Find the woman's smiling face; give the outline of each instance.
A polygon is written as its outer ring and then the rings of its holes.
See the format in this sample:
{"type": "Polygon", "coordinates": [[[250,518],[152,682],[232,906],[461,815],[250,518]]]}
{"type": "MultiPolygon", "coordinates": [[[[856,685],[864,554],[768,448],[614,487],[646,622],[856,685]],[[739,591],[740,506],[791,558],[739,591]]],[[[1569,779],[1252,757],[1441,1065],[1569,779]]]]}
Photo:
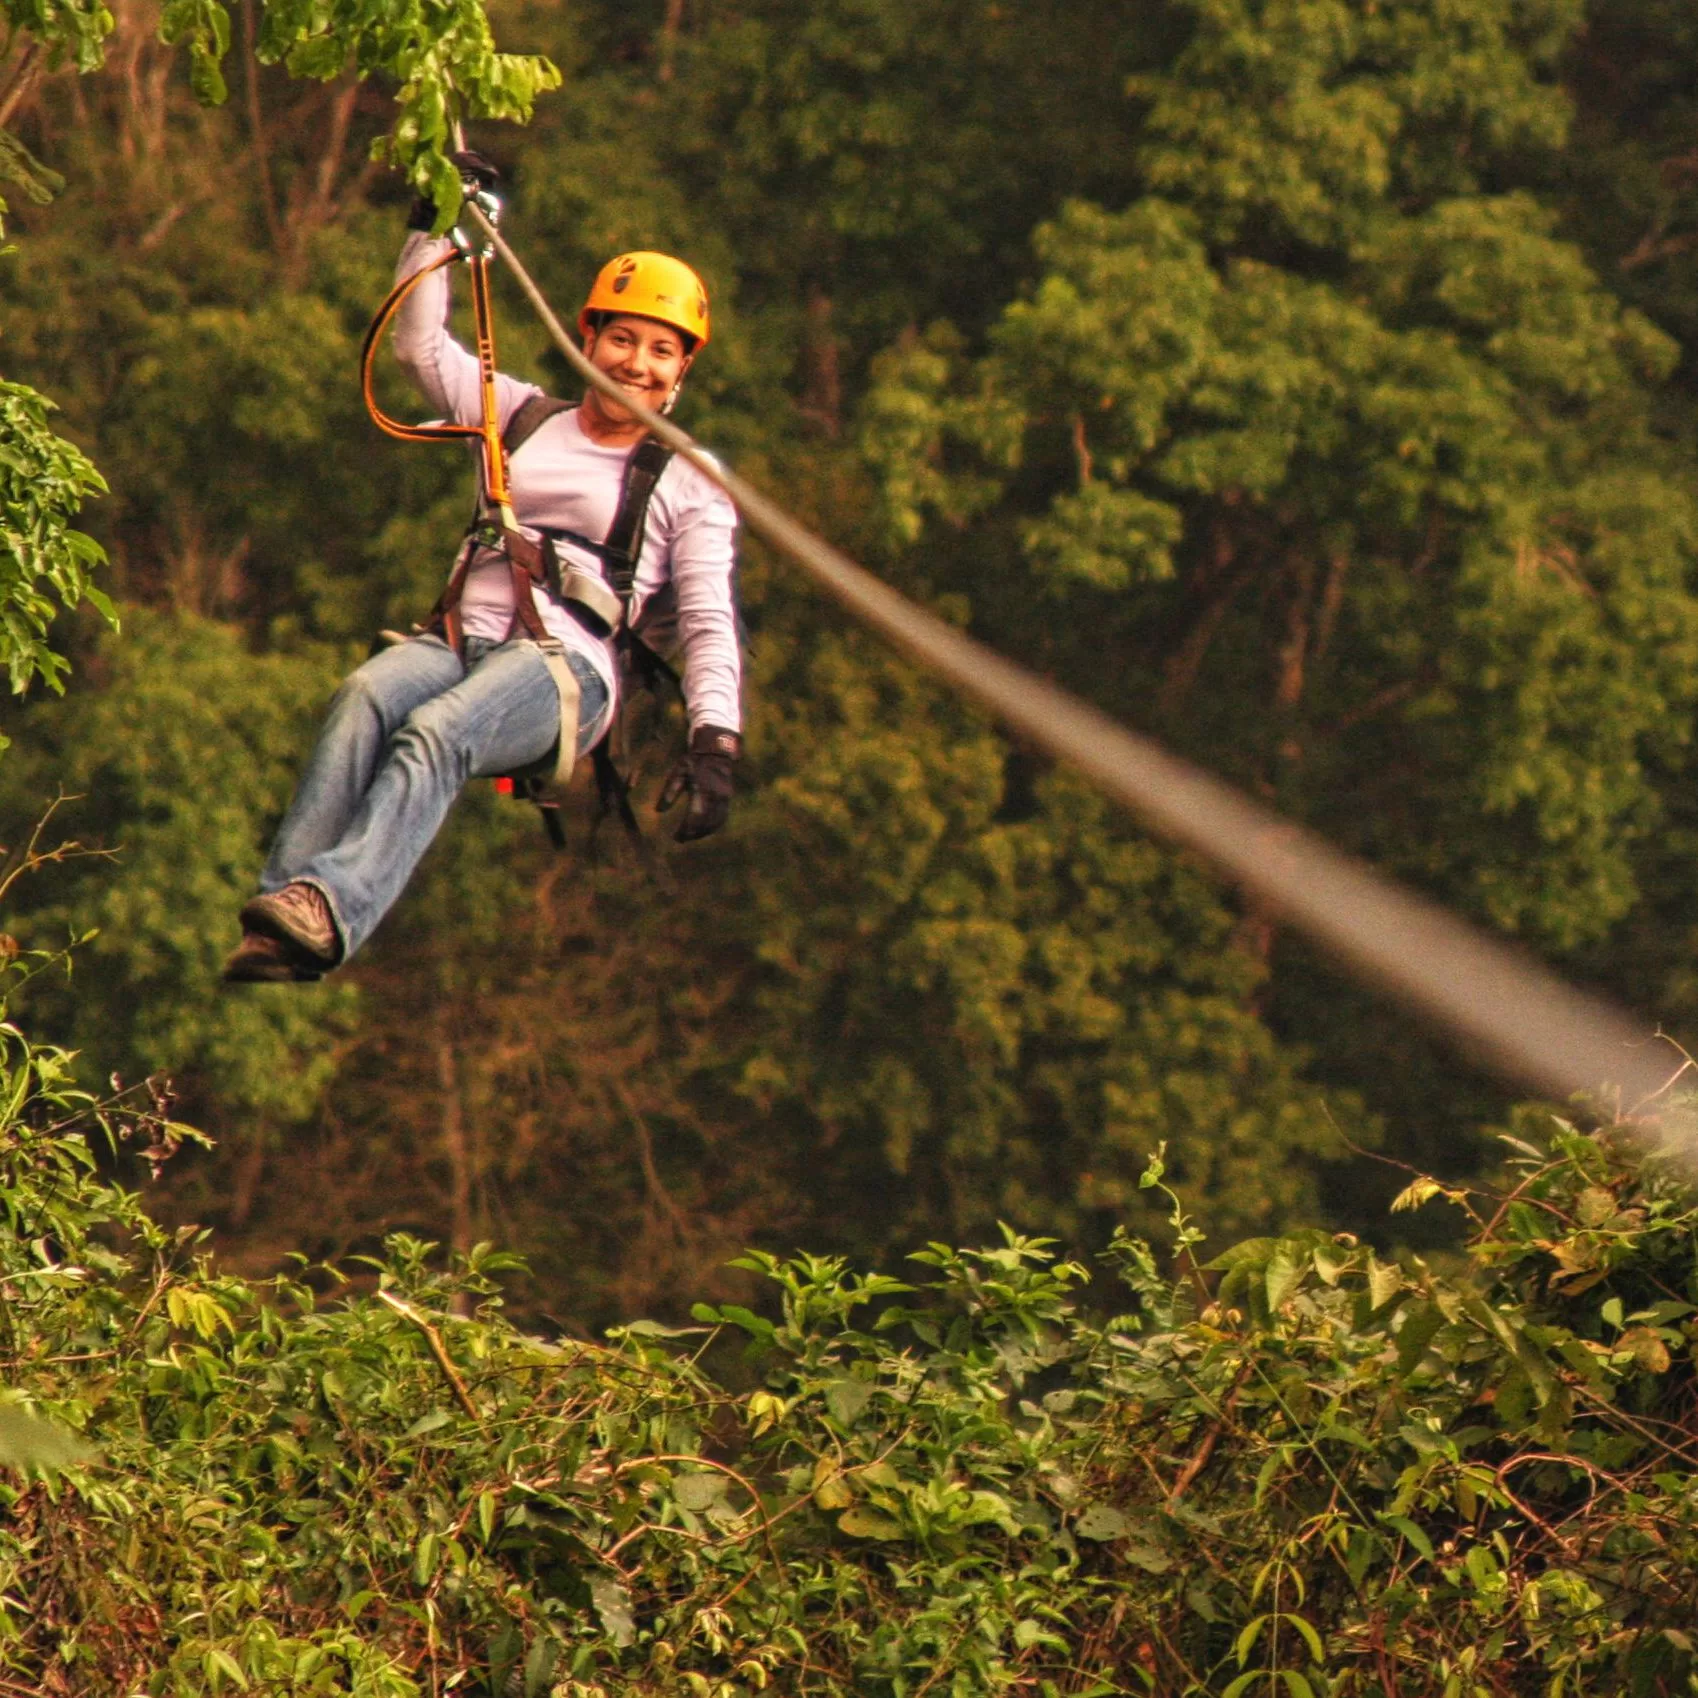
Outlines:
{"type": "MultiPolygon", "coordinates": [[[[609,318],[589,333],[584,344],[587,357],[637,402],[661,412],[691,363],[682,333],[659,321],[631,314],[609,318]]],[[[585,405],[605,424],[620,430],[635,427],[636,421],[628,410],[596,389],[586,394],[585,405]]]]}

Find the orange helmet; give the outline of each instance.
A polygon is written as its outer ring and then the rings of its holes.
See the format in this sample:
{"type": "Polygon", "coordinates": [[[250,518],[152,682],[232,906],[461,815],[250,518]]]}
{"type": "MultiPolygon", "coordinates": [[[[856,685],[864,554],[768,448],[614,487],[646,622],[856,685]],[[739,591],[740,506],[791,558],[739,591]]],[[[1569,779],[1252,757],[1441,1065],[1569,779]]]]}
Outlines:
{"type": "Polygon", "coordinates": [[[709,310],[706,290],[694,270],[682,261],[660,253],[641,251],[623,254],[608,262],[599,273],[578,318],[580,333],[587,335],[592,327],[592,314],[600,312],[635,315],[659,320],[693,339],[699,348],[709,340],[709,310]]]}

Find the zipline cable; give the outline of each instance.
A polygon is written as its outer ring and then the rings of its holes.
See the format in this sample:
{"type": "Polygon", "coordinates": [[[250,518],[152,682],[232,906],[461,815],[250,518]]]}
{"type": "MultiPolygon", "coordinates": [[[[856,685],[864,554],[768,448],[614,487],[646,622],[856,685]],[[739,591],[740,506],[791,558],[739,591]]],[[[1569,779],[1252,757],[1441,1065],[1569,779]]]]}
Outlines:
{"type": "MultiPolygon", "coordinates": [[[[468,202],[464,213],[513,273],[568,365],[588,384],[617,402],[730,496],[750,529],[790,558],[841,605],[917,662],[1119,801],[1153,832],[1197,852],[1274,914],[1337,958],[1347,970],[1449,1032],[1471,1059],[1515,1084],[1560,1101],[1586,1093],[1627,1115],[1642,1110],[1677,1078],[1685,1061],[1645,1023],[1572,986],[1522,952],[1485,935],[1432,901],[1404,889],[1311,833],[979,643],[910,601],[794,520],[770,499],[722,466],[677,425],[641,405],[584,357],[513,250],[479,209],[468,202]]],[[[1677,1129],[1682,1144],[1698,1151],[1698,1139],[1690,1122],[1677,1129]]]]}

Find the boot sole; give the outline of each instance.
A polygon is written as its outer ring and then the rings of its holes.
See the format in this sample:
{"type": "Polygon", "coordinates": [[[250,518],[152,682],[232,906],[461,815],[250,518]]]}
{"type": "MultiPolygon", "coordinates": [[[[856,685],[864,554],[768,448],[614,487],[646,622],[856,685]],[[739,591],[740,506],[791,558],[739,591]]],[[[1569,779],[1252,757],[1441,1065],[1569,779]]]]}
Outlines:
{"type": "Polygon", "coordinates": [[[280,959],[276,954],[250,950],[244,946],[238,948],[227,960],[220,976],[225,983],[272,983],[317,982],[322,976],[321,972],[300,966],[292,960],[280,959]]]}
{"type": "Polygon", "coordinates": [[[301,969],[316,977],[334,965],[339,957],[339,950],[328,954],[293,930],[285,920],[277,914],[270,900],[264,895],[249,901],[240,911],[239,921],[243,929],[270,937],[298,954],[301,969]]]}
{"type": "Polygon", "coordinates": [[[240,967],[226,968],[222,974],[222,982],[231,984],[250,983],[317,983],[324,977],[321,973],[267,964],[263,967],[247,968],[240,967]]]}

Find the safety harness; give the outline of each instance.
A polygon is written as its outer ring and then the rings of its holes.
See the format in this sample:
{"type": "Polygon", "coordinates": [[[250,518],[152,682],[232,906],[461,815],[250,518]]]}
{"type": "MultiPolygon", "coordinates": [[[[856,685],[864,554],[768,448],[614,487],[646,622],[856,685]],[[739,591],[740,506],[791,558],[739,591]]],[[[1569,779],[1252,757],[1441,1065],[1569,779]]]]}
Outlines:
{"type": "MultiPolygon", "coordinates": [[[[535,599],[540,588],[590,632],[614,643],[621,672],[635,672],[654,687],[663,676],[677,683],[670,665],[632,633],[632,605],[649,504],[674,451],[650,436],[639,442],[628,458],[614,520],[600,542],[564,528],[543,528],[535,541],[520,529],[510,503],[509,462],[546,421],[575,404],[540,393],[527,398],[501,431],[496,396],[496,367],[487,253],[471,247],[455,232],[454,248],[396,285],[373,318],[362,347],[362,390],[368,411],[381,430],[401,440],[474,439],[480,446],[479,500],[447,583],[419,634],[443,642],[464,659],[465,642],[460,610],[466,579],[480,550],[502,555],[510,572],[514,610],[508,640],[522,632],[539,650],[556,683],[561,705],[559,742],[543,761],[497,780],[499,789],[538,805],[551,842],[563,849],[566,839],[558,817],[560,800],[576,760],[580,689],[559,642],[547,632],[535,599]],[[412,290],[436,271],[463,260],[470,269],[480,378],[481,422],[476,426],[447,422],[408,424],[386,415],[376,401],[373,380],[375,357],[383,335],[412,290]],[[595,555],[605,570],[597,572],[559,555],[560,542],[595,555]]],[[[590,751],[603,813],[617,812],[627,831],[640,842],[642,834],[629,798],[630,783],[617,768],[604,735],[590,751]]]]}

